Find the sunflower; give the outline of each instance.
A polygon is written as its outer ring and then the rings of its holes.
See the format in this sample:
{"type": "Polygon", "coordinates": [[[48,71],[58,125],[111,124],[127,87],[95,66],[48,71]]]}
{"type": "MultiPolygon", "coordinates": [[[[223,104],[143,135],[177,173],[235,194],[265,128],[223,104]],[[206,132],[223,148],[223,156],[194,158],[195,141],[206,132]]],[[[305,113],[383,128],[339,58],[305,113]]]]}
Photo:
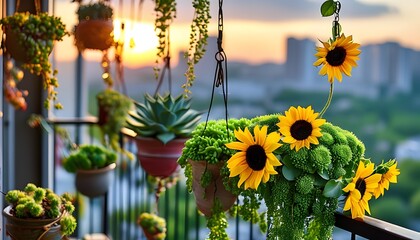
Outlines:
{"type": "Polygon", "coordinates": [[[381,179],[378,184],[378,186],[374,192],[375,199],[376,198],[377,198],[383,195],[384,195],[384,191],[385,189],[388,190],[389,188],[389,183],[397,183],[397,177],[400,173],[400,171],[401,170],[397,169],[397,162],[393,161],[390,163],[392,164],[388,169],[388,171],[381,175],[381,179]]]}
{"type": "Polygon", "coordinates": [[[373,193],[378,186],[378,184],[381,179],[381,174],[374,173],[374,164],[372,163],[364,164],[363,161],[360,161],[355,176],[352,180],[343,190],[344,192],[348,193],[343,210],[346,211],[351,209],[352,218],[363,218],[367,211],[370,215],[370,210],[368,202],[372,197],[373,193]]]}
{"type": "Polygon", "coordinates": [[[310,148],[310,144],[319,144],[318,137],[322,137],[320,126],[327,121],[324,119],[317,119],[319,113],[315,113],[311,106],[304,108],[299,106],[298,108],[290,107],[288,111],[285,112],[285,116],[280,116],[279,118],[280,122],[276,125],[280,128],[280,133],[285,137],[281,140],[285,143],[289,143],[291,149],[295,148],[297,152],[302,147],[310,148]]]}
{"type": "Polygon", "coordinates": [[[245,183],[244,189],[252,188],[256,190],[261,182],[265,183],[269,180],[270,176],[278,173],[274,169],[275,166],[279,166],[282,164],[272,152],[282,145],[278,142],[280,141],[280,134],[277,132],[272,132],[267,135],[268,126],[263,126],[260,130],[259,126],[255,126],[254,131],[255,140],[247,127],[244,131],[240,130],[234,130],[235,137],[241,142],[235,142],[227,143],[226,146],[231,149],[238,150],[240,151],[236,153],[227,161],[230,172],[230,177],[240,176],[238,187],[245,183]]]}
{"type": "Polygon", "coordinates": [[[315,55],[318,59],[314,62],[313,66],[318,66],[323,65],[319,72],[320,75],[328,75],[328,82],[333,83],[335,77],[340,83],[342,80],[342,73],[346,74],[347,76],[351,76],[351,71],[353,67],[357,66],[356,60],[360,60],[359,59],[358,55],[362,52],[358,49],[361,44],[353,43],[352,36],[345,37],[345,35],[343,34],[330,44],[329,42],[321,42],[323,45],[323,47],[317,47],[317,52],[315,55]]]}

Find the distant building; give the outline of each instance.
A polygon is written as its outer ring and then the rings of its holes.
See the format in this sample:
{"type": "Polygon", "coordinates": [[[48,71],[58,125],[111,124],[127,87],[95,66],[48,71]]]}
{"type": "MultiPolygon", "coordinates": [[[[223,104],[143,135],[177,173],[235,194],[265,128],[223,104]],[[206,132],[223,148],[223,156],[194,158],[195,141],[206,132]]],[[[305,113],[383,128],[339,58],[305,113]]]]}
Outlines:
{"type": "Polygon", "coordinates": [[[297,82],[301,85],[305,83],[309,83],[313,82],[319,70],[312,65],[316,59],[314,55],[316,52],[316,45],[314,41],[306,38],[304,39],[298,39],[290,36],[287,40],[287,52],[285,66],[286,71],[285,78],[290,81],[297,82]]]}
{"type": "MultiPolygon", "coordinates": [[[[393,95],[397,93],[408,93],[411,91],[414,71],[414,64],[418,59],[419,54],[412,50],[393,42],[380,44],[368,45],[361,47],[362,52],[357,67],[353,68],[351,79],[344,75],[342,83],[336,85],[336,92],[344,92],[357,95],[369,96],[373,98],[386,95],[393,95]]],[[[307,39],[298,39],[290,36],[287,40],[287,58],[285,64],[284,82],[286,86],[303,90],[321,90],[328,88],[328,84],[321,84],[325,77],[318,76],[319,67],[317,68],[312,65],[316,60],[315,54],[316,50],[316,44],[313,40],[307,39]]]]}
{"type": "Polygon", "coordinates": [[[408,93],[412,90],[413,72],[413,66],[412,64],[414,56],[414,51],[410,49],[405,48],[394,42],[388,42],[388,43],[369,45],[362,47],[362,55],[361,53],[358,69],[354,70],[353,78],[359,81],[363,81],[371,83],[381,90],[386,95],[398,93],[408,93]]]}

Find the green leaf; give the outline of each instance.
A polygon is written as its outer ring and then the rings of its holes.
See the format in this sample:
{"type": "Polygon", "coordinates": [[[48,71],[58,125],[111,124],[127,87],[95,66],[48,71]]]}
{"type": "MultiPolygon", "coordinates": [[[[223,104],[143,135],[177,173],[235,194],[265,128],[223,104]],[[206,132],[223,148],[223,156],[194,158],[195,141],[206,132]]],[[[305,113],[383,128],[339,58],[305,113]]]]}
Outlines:
{"type": "Polygon", "coordinates": [[[317,172],[319,176],[326,180],[329,180],[330,178],[327,171],[326,170],[322,172],[317,172]]]}
{"type": "Polygon", "coordinates": [[[323,193],[324,196],[327,197],[333,198],[341,196],[343,192],[342,190],[344,187],[344,186],[343,182],[335,179],[330,179],[326,184],[323,193]]]}
{"type": "Polygon", "coordinates": [[[323,17],[327,17],[333,15],[337,8],[337,3],[333,0],[326,0],[321,6],[321,13],[323,17]]]}
{"type": "Polygon", "coordinates": [[[159,139],[163,144],[165,144],[174,139],[175,139],[176,135],[175,137],[175,134],[171,133],[162,133],[164,134],[159,134],[156,136],[158,140],[159,139]]]}
{"type": "Polygon", "coordinates": [[[301,170],[291,167],[289,167],[285,165],[283,165],[282,170],[283,175],[288,181],[292,181],[296,179],[301,173],[301,170]]]}

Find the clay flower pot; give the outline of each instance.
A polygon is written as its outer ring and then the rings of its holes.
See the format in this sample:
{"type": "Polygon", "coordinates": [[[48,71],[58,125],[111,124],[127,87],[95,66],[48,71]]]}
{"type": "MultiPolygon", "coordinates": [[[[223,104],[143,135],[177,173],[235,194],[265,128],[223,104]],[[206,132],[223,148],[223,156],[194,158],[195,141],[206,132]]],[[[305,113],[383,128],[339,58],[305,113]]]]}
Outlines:
{"type": "Polygon", "coordinates": [[[74,33],[75,39],[75,44],[80,51],[86,49],[105,50],[109,48],[114,44],[113,35],[113,31],[114,29],[112,20],[86,20],[79,22],[75,29],[74,33]]]}
{"type": "Polygon", "coordinates": [[[159,177],[164,178],[168,177],[175,172],[179,165],[178,165],[177,161],[181,154],[185,143],[188,138],[181,138],[175,139],[169,142],[165,145],[160,141],[154,138],[144,137],[136,137],[135,139],[138,151],[137,154],[138,158],[143,169],[149,174],[155,177],[159,177]]]}
{"type": "Polygon", "coordinates": [[[117,165],[114,163],[100,169],[90,170],[78,170],[76,173],[76,177],[75,184],[78,191],[84,195],[91,198],[100,196],[105,194],[108,190],[113,178],[113,171],[117,165]]]}
{"type": "Polygon", "coordinates": [[[59,217],[54,219],[24,219],[15,217],[9,212],[12,208],[11,206],[7,206],[3,211],[3,215],[6,220],[6,233],[14,240],[61,240],[63,235],[61,231],[61,226],[58,224],[63,214],[59,217]]]}
{"type": "Polygon", "coordinates": [[[222,206],[223,211],[230,209],[235,202],[238,197],[225,189],[220,173],[223,163],[213,164],[207,164],[207,169],[212,175],[213,181],[205,188],[202,187],[200,183],[201,176],[203,175],[206,169],[206,161],[196,161],[188,160],[192,167],[192,173],[193,179],[192,186],[197,206],[198,209],[206,216],[210,216],[212,212],[212,208],[214,204],[214,200],[217,198],[220,202],[222,206]]]}

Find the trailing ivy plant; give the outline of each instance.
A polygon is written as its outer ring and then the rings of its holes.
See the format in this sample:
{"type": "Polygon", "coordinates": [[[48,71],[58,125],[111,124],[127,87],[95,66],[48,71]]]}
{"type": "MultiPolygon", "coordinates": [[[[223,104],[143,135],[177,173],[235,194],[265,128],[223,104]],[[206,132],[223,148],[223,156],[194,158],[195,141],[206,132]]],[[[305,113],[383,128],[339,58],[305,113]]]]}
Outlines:
{"type": "Polygon", "coordinates": [[[184,95],[187,96],[191,94],[190,88],[192,87],[195,79],[196,78],[194,70],[194,66],[199,62],[204,55],[206,51],[207,42],[208,36],[208,26],[211,18],[210,11],[210,0],[193,0],[192,3],[195,10],[194,16],[191,25],[189,48],[185,55],[187,59],[187,63],[188,67],[185,74],[186,78],[186,83],[182,86],[184,89],[184,95]]]}
{"type": "MultiPolygon", "coordinates": [[[[54,70],[49,60],[49,56],[53,48],[54,42],[63,40],[63,37],[70,34],[66,31],[66,27],[59,17],[53,16],[49,16],[48,13],[31,14],[28,12],[16,12],[15,14],[1,19],[0,22],[8,36],[5,37],[16,38],[12,41],[16,41],[27,55],[26,59],[22,60],[24,61],[22,67],[31,73],[43,77],[44,88],[47,92],[47,96],[44,102],[45,108],[49,109],[50,105],[50,101],[53,101],[55,109],[61,109],[62,107],[61,103],[57,102],[57,93],[55,90],[59,85],[58,80],[56,76],[58,72],[55,68],[54,70]]],[[[8,47],[6,43],[6,52],[8,47]]]]}
{"type": "MultiPolygon", "coordinates": [[[[157,58],[156,63],[157,65],[159,63],[159,59],[165,59],[165,51],[169,51],[169,28],[171,24],[176,17],[176,0],[155,0],[155,6],[154,10],[156,14],[155,23],[155,31],[158,38],[157,54],[157,58]]],[[[154,68],[156,78],[158,77],[159,67],[154,68]]]]}

